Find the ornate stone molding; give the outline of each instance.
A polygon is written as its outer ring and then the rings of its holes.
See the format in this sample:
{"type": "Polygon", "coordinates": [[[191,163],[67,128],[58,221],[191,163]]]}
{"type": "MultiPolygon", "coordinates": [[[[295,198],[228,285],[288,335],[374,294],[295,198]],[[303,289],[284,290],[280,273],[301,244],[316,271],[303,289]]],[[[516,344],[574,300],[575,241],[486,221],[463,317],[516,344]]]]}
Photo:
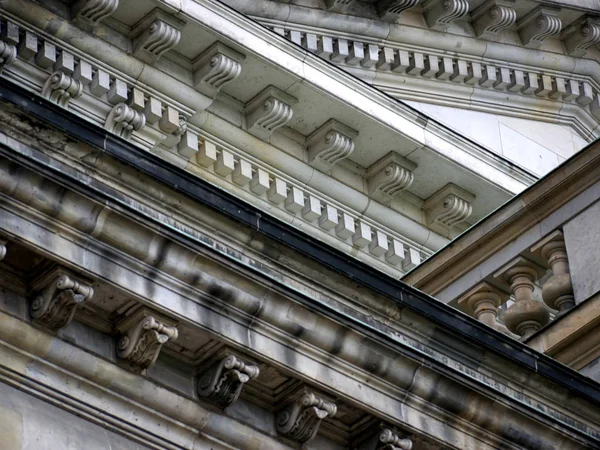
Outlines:
{"type": "Polygon", "coordinates": [[[509,295],[492,286],[486,282],[481,282],[464,294],[457,300],[457,304],[466,308],[467,312],[481,322],[507,335],[514,336],[506,327],[506,326],[497,320],[498,314],[498,308],[508,300],[509,295]]]}
{"type": "Polygon", "coordinates": [[[455,185],[450,183],[435,193],[426,200],[423,207],[426,213],[428,225],[448,232],[453,227],[467,220],[471,214],[472,210],[471,203],[476,199],[474,195],[455,185]]]}
{"type": "Polygon", "coordinates": [[[514,6],[516,0],[488,0],[474,11],[472,14],[474,30],[477,36],[488,35],[493,35],[498,33],[503,30],[508,28],[515,24],[517,16],[514,6]]]}
{"type": "Polygon", "coordinates": [[[136,57],[148,63],[154,63],[165,53],[174,47],[179,41],[181,37],[180,29],[185,25],[185,23],[157,9],[155,9],[139,21],[133,28],[131,34],[133,37],[133,52],[136,57]]]}
{"type": "Polygon", "coordinates": [[[325,0],[325,4],[327,9],[332,9],[338,7],[345,7],[351,4],[354,0],[325,0]]]}
{"type": "Polygon", "coordinates": [[[224,45],[217,41],[200,55],[196,59],[193,63],[193,81],[195,89],[212,98],[214,98],[222,87],[239,76],[241,72],[241,64],[245,57],[241,54],[224,45]]]}
{"type": "Polygon", "coordinates": [[[222,358],[199,376],[197,386],[197,392],[199,396],[208,400],[224,408],[234,403],[238,398],[245,383],[259,375],[259,370],[258,366],[245,363],[235,356],[230,354],[222,358]]]}
{"type": "Polygon", "coordinates": [[[542,258],[548,262],[548,266],[553,274],[545,280],[542,287],[542,297],[547,306],[554,310],[558,310],[559,314],[563,314],[571,308],[575,306],[575,302],[566,247],[563,234],[559,229],[543,239],[531,248],[532,253],[542,258]]]}
{"type": "Polygon", "coordinates": [[[11,64],[16,60],[17,56],[17,49],[15,46],[3,41],[0,41],[0,74],[1,74],[5,66],[11,64]]]}
{"type": "Polygon", "coordinates": [[[57,331],[67,326],[71,321],[78,306],[85,301],[89,300],[93,296],[94,290],[88,285],[79,281],[76,277],[60,268],[56,268],[40,276],[33,284],[32,290],[36,292],[29,306],[29,311],[33,321],[50,330],[57,331]]]}
{"type": "Polygon", "coordinates": [[[546,6],[539,6],[520,20],[517,25],[522,43],[525,47],[532,48],[539,48],[545,40],[560,33],[562,25],[560,18],[558,16],[559,9],[546,6]]]}
{"type": "Polygon", "coordinates": [[[115,12],[119,5],[119,0],[77,0],[71,9],[71,13],[75,19],[81,20],[95,26],[115,12]]]}
{"type": "Polygon", "coordinates": [[[59,71],[56,71],[46,80],[41,93],[43,97],[66,108],[71,100],[79,99],[83,93],[83,83],[59,71]]]}
{"type": "Polygon", "coordinates": [[[248,102],[245,108],[246,126],[249,131],[262,137],[268,137],[276,130],[286,125],[292,119],[293,115],[292,106],[297,103],[297,99],[273,86],[269,86],[248,102]]]}
{"type": "Polygon", "coordinates": [[[122,335],[117,344],[117,356],[131,363],[136,369],[144,370],[153,365],[156,360],[163,345],[170,340],[175,341],[178,336],[178,331],[172,322],[164,318],[157,319],[158,315],[144,308],[140,308],[131,314],[124,317],[117,326],[122,335]]]}
{"type": "Polygon", "coordinates": [[[495,273],[494,278],[509,283],[511,292],[514,297],[514,302],[506,311],[504,318],[505,323],[508,329],[525,339],[547,324],[550,319],[549,311],[544,304],[533,297],[534,287],[534,281],[545,272],[544,269],[538,266],[531,261],[519,256],[504,266],[495,273]]]}
{"type": "Polygon", "coordinates": [[[304,443],[310,440],[316,435],[321,421],[327,417],[334,417],[337,411],[337,406],[333,403],[325,400],[307,388],[303,388],[293,396],[296,397],[276,414],[276,428],[278,433],[297,442],[304,443]]]}
{"type": "Polygon", "coordinates": [[[130,138],[133,132],[139,130],[145,126],[146,122],[146,118],[144,114],[123,103],[118,103],[111,111],[106,121],[105,126],[107,130],[116,134],[121,137],[128,139],[130,138]]]}
{"type": "Polygon", "coordinates": [[[587,53],[588,49],[600,43],[600,20],[588,17],[584,17],[569,26],[562,34],[562,39],[568,54],[575,57],[583,57],[587,53]]]}
{"type": "Polygon", "coordinates": [[[402,12],[417,5],[420,0],[379,0],[376,5],[378,14],[381,19],[393,21],[398,18],[402,12]]]}
{"type": "Polygon", "coordinates": [[[390,200],[396,194],[410,187],[414,179],[412,172],[418,165],[402,157],[394,152],[390,152],[367,169],[366,177],[368,182],[369,195],[378,201],[385,202],[390,200]]]}
{"type": "Polygon", "coordinates": [[[354,144],[353,140],[358,136],[358,132],[339,122],[334,119],[330,119],[322,125],[307,138],[306,143],[308,154],[308,159],[310,164],[323,170],[329,170],[334,165],[349,156],[354,149],[354,144]]]}
{"type": "Polygon", "coordinates": [[[423,5],[425,18],[429,27],[440,30],[445,30],[454,21],[463,17],[468,13],[469,5],[467,0],[429,0],[423,5]]]}

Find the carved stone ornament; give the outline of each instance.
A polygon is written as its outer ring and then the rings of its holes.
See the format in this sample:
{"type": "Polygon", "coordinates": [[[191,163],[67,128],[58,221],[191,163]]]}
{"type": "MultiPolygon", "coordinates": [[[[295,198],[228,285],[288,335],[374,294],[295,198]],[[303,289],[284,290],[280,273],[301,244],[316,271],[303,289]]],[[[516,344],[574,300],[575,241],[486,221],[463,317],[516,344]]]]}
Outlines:
{"type": "Polygon", "coordinates": [[[558,17],[559,9],[545,6],[539,6],[520,20],[517,25],[522,43],[525,47],[537,49],[547,39],[560,33],[562,25],[560,18],[558,17]]]}
{"type": "Polygon", "coordinates": [[[56,331],[67,326],[71,321],[78,306],[92,297],[94,292],[90,286],[81,282],[74,276],[61,269],[54,269],[36,280],[33,290],[37,292],[30,303],[29,308],[30,314],[34,322],[46,328],[56,331]]]}
{"type": "Polygon", "coordinates": [[[473,316],[483,323],[494,329],[510,336],[512,335],[505,325],[497,320],[498,314],[498,308],[508,300],[509,295],[497,289],[486,282],[481,282],[460,297],[457,302],[462,308],[466,309],[466,312],[473,316]]]}
{"type": "Polygon", "coordinates": [[[366,177],[368,181],[369,196],[379,201],[384,202],[388,201],[395,195],[400,192],[409,188],[412,183],[414,178],[412,172],[418,165],[402,157],[394,152],[390,152],[367,169],[366,177]]]}
{"type": "Polygon", "coordinates": [[[74,18],[88,23],[95,26],[115,12],[119,5],[119,0],[77,0],[71,10],[71,12],[74,18]]]}
{"type": "Polygon", "coordinates": [[[6,244],[7,246],[7,241],[4,239],[0,239],[0,260],[3,260],[5,257],[7,253],[7,249],[6,244]]]}
{"type": "Polygon", "coordinates": [[[384,428],[379,435],[379,445],[377,446],[377,450],[411,450],[413,445],[412,440],[404,437],[400,437],[397,433],[388,428],[384,428]]]}
{"type": "Polygon", "coordinates": [[[354,139],[358,136],[358,132],[339,122],[334,119],[330,119],[311,134],[307,139],[308,158],[310,164],[323,170],[329,170],[334,165],[349,156],[354,149],[354,139]]]}
{"type": "Polygon", "coordinates": [[[276,428],[278,433],[288,438],[301,443],[307,442],[315,436],[322,420],[326,418],[335,416],[337,409],[336,405],[317,396],[313,391],[307,389],[303,389],[297,394],[296,398],[277,413],[276,422],[276,428]]]}
{"type": "Polygon", "coordinates": [[[117,356],[122,359],[126,360],[141,370],[146,369],[153,365],[157,358],[162,347],[167,341],[177,339],[178,335],[178,329],[174,326],[170,326],[164,323],[164,319],[156,319],[157,315],[147,310],[142,308],[132,315],[123,319],[118,328],[123,334],[118,343],[117,348],[117,356]]]}
{"type": "Polygon", "coordinates": [[[245,383],[259,375],[259,369],[257,366],[244,363],[234,355],[227,355],[214,364],[206,371],[199,376],[197,386],[197,392],[199,396],[208,400],[224,408],[234,403],[238,398],[245,383]]]}
{"type": "Polygon", "coordinates": [[[241,62],[244,60],[245,56],[217,41],[195,59],[193,66],[193,81],[195,89],[212,98],[214,98],[222,87],[239,76],[241,72],[241,62]]]}
{"type": "Polygon", "coordinates": [[[5,66],[11,64],[16,60],[17,56],[17,50],[15,46],[0,40],[0,74],[1,74],[5,66]]]}
{"type": "Polygon", "coordinates": [[[443,230],[448,231],[453,227],[463,222],[469,218],[472,212],[472,208],[471,203],[476,199],[474,195],[455,185],[450,183],[445,186],[426,200],[423,207],[426,212],[428,225],[443,230]]]}
{"type": "Polygon", "coordinates": [[[562,37],[567,53],[572,56],[577,57],[583,57],[587,53],[588,49],[600,43],[600,20],[587,17],[584,17],[571,25],[562,33],[562,37]]]}
{"type": "Polygon", "coordinates": [[[277,129],[286,125],[292,119],[293,115],[292,106],[297,103],[297,99],[273,86],[269,86],[248,102],[245,109],[246,121],[246,125],[248,130],[257,134],[261,137],[268,137],[277,129]]]}
{"type": "Polygon", "coordinates": [[[345,7],[351,4],[354,0],[325,0],[325,2],[327,9],[330,9],[338,7],[345,7]]]}
{"type": "Polygon", "coordinates": [[[516,11],[514,10],[515,0],[488,0],[479,7],[472,13],[473,23],[473,27],[477,36],[488,35],[494,35],[514,25],[516,21],[517,15],[516,11]]]}
{"type": "Polygon", "coordinates": [[[131,34],[134,37],[133,42],[133,52],[136,57],[148,63],[154,63],[165,53],[174,47],[179,41],[181,37],[180,29],[185,25],[185,23],[157,9],[155,9],[139,21],[133,28],[131,34]]]}
{"type": "Polygon", "coordinates": [[[71,100],[80,98],[83,92],[83,83],[59,71],[57,71],[50,75],[43,86],[42,93],[43,97],[63,107],[67,107],[71,100]]]}
{"type": "Polygon", "coordinates": [[[417,5],[420,0],[381,0],[377,2],[377,9],[379,17],[383,19],[392,21],[397,19],[400,15],[404,11],[417,5]]]}
{"type": "Polygon", "coordinates": [[[111,111],[105,123],[105,127],[108,131],[112,132],[121,137],[129,139],[134,131],[142,129],[146,123],[146,118],[144,114],[123,103],[118,103],[111,111]]]}
{"type": "Polygon", "coordinates": [[[469,8],[469,4],[467,0],[429,0],[424,5],[424,12],[428,27],[444,31],[454,21],[464,17],[468,12],[469,8]]]}

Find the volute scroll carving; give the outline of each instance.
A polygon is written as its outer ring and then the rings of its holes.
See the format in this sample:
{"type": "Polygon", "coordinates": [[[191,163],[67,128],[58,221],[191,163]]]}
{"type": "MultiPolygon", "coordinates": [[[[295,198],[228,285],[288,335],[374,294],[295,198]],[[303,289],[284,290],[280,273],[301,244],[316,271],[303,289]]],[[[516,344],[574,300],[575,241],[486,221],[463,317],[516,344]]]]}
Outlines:
{"type": "Polygon", "coordinates": [[[105,127],[108,131],[112,132],[125,139],[129,139],[134,131],[142,129],[146,123],[146,116],[141,112],[136,110],[124,103],[120,103],[114,106],[106,120],[105,127]]]}
{"type": "Polygon", "coordinates": [[[388,201],[397,194],[409,188],[414,180],[413,172],[417,165],[394,152],[390,152],[367,169],[366,177],[368,182],[369,195],[379,201],[388,201]]]}
{"type": "Polygon", "coordinates": [[[158,319],[149,311],[143,309],[123,321],[119,328],[123,333],[117,344],[117,356],[122,359],[126,360],[141,370],[151,367],[155,362],[163,345],[170,340],[176,340],[178,336],[178,329],[174,326],[166,325],[163,321],[158,319]]]}
{"type": "Polygon", "coordinates": [[[115,12],[119,5],[119,0],[80,0],[75,2],[75,3],[71,10],[72,14],[75,18],[83,21],[95,26],[115,12]]]}
{"type": "Polygon", "coordinates": [[[134,55],[145,62],[152,63],[156,62],[161,56],[177,45],[181,37],[181,29],[184,27],[185,23],[176,18],[161,11],[156,8],[140,20],[133,28],[131,34],[133,38],[134,51],[134,55]]]}
{"type": "Polygon", "coordinates": [[[453,227],[463,222],[469,218],[472,212],[472,206],[475,196],[467,191],[451,183],[449,183],[426,200],[423,207],[426,212],[428,224],[434,228],[444,232],[448,232],[453,227]]]}
{"type": "Polygon", "coordinates": [[[327,401],[320,397],[310,390],[304,388],[298,396],[278,413],[276,419],[276,428],[279,433],[284,436],[295,441],[303,443],[309,441],[316,435],[321,421],[327,417],[334,417],[337,411],[337,407],[334,403],[327,401]]]}
{"type": "Polygon", "coordinates": [[[467,0],[429,0],[424,5],[424,10],[426,19],[428,26],[435,29],[444,30],[448,28],[452,22],[465,16],[468,12],[469,8],[469,4],[467,0]]]}
{"type": "Polygon", "coordinates": [[[577,57],[583,57],[587,53],[588,49],[600,43],[600,20],[587,17],[584,17],[568,27],[562,34],[563,41],[568,54],[577,57]]]}
{"type": "Polygon", "coordinates": [[[259,370],[258,366],[245,363],[234,355],[227,355],[214,364],[206,371],[199,376],[197,386],[197,392],[199,396],[213,402],[223,408],[231,405],[237,400],[245,383],[255,378],[259,375],[259,370]]]}
{"type": "Polygon", "coordinates": [[[560,18],[558,16],[559,9],[544,6],[540,6],[519,21],[518,26],[520,36],[524,46],[530,48],[539,48],[546,39],[556,35],[561,31],[562,25],[560,18]]]}
{"type": "Polygon", "coordinates": [[[489,0],[473,11],[473,26],[477,36],[488,34],[493,35],[514,25],[516,21],[517,14],[514,8],[515,0],[489,0]]]}
{"type": "Polygon", "coordinates": [[[292,119],[293,115],[292,106],[297,103],[297,99],[273,86],[269,86],[248,102],[245,109],[246,123],[248,130],[256,134],[260,137],[268,137],[275,131],[284,126],[292,119]]]}
{"type": "Polygon", "coordinates": [[[215,98],[221,88],[238,77],[241,72],[241,64],[245,56],[219,42],[216,42],[195,59],[193,66],[194,73],[193,77],[195,89],[212,98],[215,98]]]}
{"type": "Polygon", "coordinates": [[[60,71],[53,72],[45,83],[42,90],[42,96],[47,99],[63,107],[67,107],[70,101],[78,99],[82,96],[84,86],[82,82],[71,77],[60,71]]]}
{"type": "Polygon", "coordinates": [[[309,163],[324,170],[330,169],[333,165],[350,156],[354,149],[354,140],[358,136],[358,132],[343,124],[333,119],[330,119],[311,134],[307,139],[307,144],[309,163]]]}
{"type": "Polygon", "coordinates": [[[390,20],[394,20],[398,18],[402,12],[417,5],[421,0],[380,0],[377,4],[377,9],[379,17],[383,19],[390,20]]]}
{"type": "Polygon", "coordinates": [[[38,294],[34,296],[29,306],[29,311],[34,322],[39,324],[46,328],[57,331],[67,326],[71,321],[78,306],[92,297],[94,292],[92,287],[84,283],[79,281],[73,276],[64,272],[60,268],[47,274],[35,284],[37,285],[38,294]],[[41,289],[39,285],[44,285],[41,289]]]}

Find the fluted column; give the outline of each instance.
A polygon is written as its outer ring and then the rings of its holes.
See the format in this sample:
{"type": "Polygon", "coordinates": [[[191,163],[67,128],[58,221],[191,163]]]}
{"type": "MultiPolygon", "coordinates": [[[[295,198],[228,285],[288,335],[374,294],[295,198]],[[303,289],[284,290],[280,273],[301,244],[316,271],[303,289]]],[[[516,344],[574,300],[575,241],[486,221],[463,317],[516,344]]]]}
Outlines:
{"type": "Polygon", "coordinates": [[[508,329],[520,336],[524,339],[530,336],[544,326],[549,322],[549,312],[543,303],[533,298],[534,282],[544,270],[534,263],[522,257],[517,257],[494,274],[495,278],[500,279],[508,283],[514,299],[514,304],[509,307],[506,312],[504,318],[505,324],[508,329]]]}
{"type": "Polygon", "coordinates": [[[551,308],[559,311],[559,315],[564,313],[575,305],[572,283],[563,232],[557,230],[546,237],[530,250],[535,254],[539,254],[547,262],[552,274],[544,283],[542,287],[542,296],[545,303],[551,308]]]}
{"type": "Polygon", "coordinates": [[[457,301],[458,305],[465,309],[470,314],[481,322],[502,333],[512,336],[512,333],[508,330],[506,326],[497,320],[498,314],[498,308],[508,299],[508,295],[497,289],[486,282],[482,282],[477,285],[466,293],[461,296],[457,301]]]}

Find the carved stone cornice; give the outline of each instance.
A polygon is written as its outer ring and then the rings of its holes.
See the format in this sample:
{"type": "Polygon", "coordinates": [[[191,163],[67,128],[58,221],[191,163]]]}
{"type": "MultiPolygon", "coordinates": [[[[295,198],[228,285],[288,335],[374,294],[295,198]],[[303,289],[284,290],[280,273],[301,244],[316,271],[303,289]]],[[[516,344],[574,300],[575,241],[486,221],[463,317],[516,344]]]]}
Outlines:
{"type": "Polygon", "coordinates": [[[322,398],[309,389],[303,388],[294,395],[295,398],[276,414],[276,428],[278,433],[292,440],[302,443],[309,441],[316,435],[321,421],[327,417],[334,417],[337,411],[337,406],[333,403],[322,398]]]}
{"type": "Polygon", "coordinates": [[[17,49],[15,46],[3,41],[0,41],[0,74],[1,74],[5,66],[11,64],[16,60],[17,56],[17,49]]]}
{"type": "Polygon", "coordinates": [[[196,59],[193,63],[193,81],[195,89],[212,98],[214,98],[222,87],[239,76],[241,72],[241,64],[245,56],[219,42],[217,42],[212,45],[200,55],[196,59]]]}
{"type": "Polygon", "coordinates": [[[579,57],[585,56],[589,48],[594,46],[600,43],[600,19],[588,17],[583,17],[582,19],[578,20],[565,29],[561,36],[567,52],[570,56],[579,57]]]}
{"type": "Polygon", "coordinates": [[[238,398],[245,383],[255,378],[259,375],[259,370],[258,366],[245,363],[234,355],[230,354],[223,357],[215,363],[207,370],[199,375],[197,386],[197,392],[199,396],[218,405],[224,409],[234,403],[238,398]]]}
{"type": "Polygon", "coordinates": [[[366,177],[368,181],[369,196],[383,202],[389,201],[396,194],[410,187],[414,179],[412,172],[418,165],[402,157],[394,152],[390,152],[367,169],[366,177]]]}
{"type": "Polygon", "coordinates": [[[83,93],[83,83],[59,71],[56,71],[46,80],[41,93],[43,97],[63,107],[68,107],[69,102],[73,99],[75,100],[80,98],[83,93]]]}
{"type": "Polygon", "coordinates": [[[524,46],[530,48],[539,48],[545,40],[560,33],[562,25],[560,18],[558,16],[560,9],[546,6],[539,6],[528,14],[518,22],[517,26],[519,31],[519,35],[524,46]]]}
{"type": "Polygon", "coordinates": [[[123,359],[132,364],[135,369],[140,370],[144,370],[153,365],[156,360],[163,345],[170,340],[175,341],[178,336],[178,331],[173,322],[159,316],[155,313],[144,308],[141,308],[132,313],[126,313],[116,328],[122,333],[117,345],[117,354],[118,358],[123,359]]]}
{"type": "Polygon", "coordinates": [[[71,14],[75,19],[83,21],[95,26],[115,12],[119,5],[119,0],[77,0],[71,10],[71,14]]]}
{"type": "Polygon", "coordinates": [[[453,227],[463,222],[468,219],[472,212],[472,203],[476,196],[451,183],[449,183],[426,200],[423,207],[427,216],[427,221],[430,226],[443,230],[447,232],[453,227]]]}
{"type": "Polygon", "coordinates": [[[439,30],[445,30],[454,21],[467,15],[469,8],[469,4],[467,0],[429,0],[423,5],[426,21],[429,27],[439,30]]]}
{"type": "Polygon", "coordinates": [[[157,9],[155,9],[139,21],[133,28],[131,34],[133,37],[133,54],[138,58],[149,63],[154,63],[165,53],[175,46],[179,41],[181,37],[181,29],[185,23],[157,9]]]}
{"type": "Polygon", "coordinates": [[[379,0],[376,6],[379,17],[383,19],[392,21],[398,18],[402,12],[417,5],[420,0],[379,0]]]}
{"type": "Polygon", "coordinates": [[[334,165],[349,156],[354,149],[354,144],[353,140],[358,136],[358,132],[334,119],[330,119],[318,128],[307,138],[306,143],[309,163],[324,170],[329,170],[334,165]]]}
{"type": "Polygon", "coordinates": [[[293,115],[292,106],[297,103],[297,99],[273,86],[268,86],[251,100],[247,104],[245,108],[246,126],[249,131],[262,137],[268,137],[276,130],[286,125],[292,119],[293,115]]]}
{"type": "Polygon", "coordinates": [[[488,0],[474,11],[472,15],[473,19],[473,27],[477,36],[488,35],[493,35],[514,25],[516,21],[517,15],[516,11],[514,10],[515,0],[488,0]]]}
{"type": "Polygon", "coordinates": [[[35,293],[29,305],[29,311],[34,322],[50,330],[57,331],[67,326],[71,321],[78,306],[92,297],[94,292],[90,286],[80,281],[73,275],[60,268],[55,268],[39,277],[33,282],[32,289],[35,293]]]}
{"type": "Polygon", "coordinates": [[[114,106],[106,120],[105,127],[107,130],[116,134],[121,137],[128,139],[130,138],[133,132],[139,130],[145,126],[146,122],[146,118],[144,114],[123,103],[121,103],[114,106]]]}

